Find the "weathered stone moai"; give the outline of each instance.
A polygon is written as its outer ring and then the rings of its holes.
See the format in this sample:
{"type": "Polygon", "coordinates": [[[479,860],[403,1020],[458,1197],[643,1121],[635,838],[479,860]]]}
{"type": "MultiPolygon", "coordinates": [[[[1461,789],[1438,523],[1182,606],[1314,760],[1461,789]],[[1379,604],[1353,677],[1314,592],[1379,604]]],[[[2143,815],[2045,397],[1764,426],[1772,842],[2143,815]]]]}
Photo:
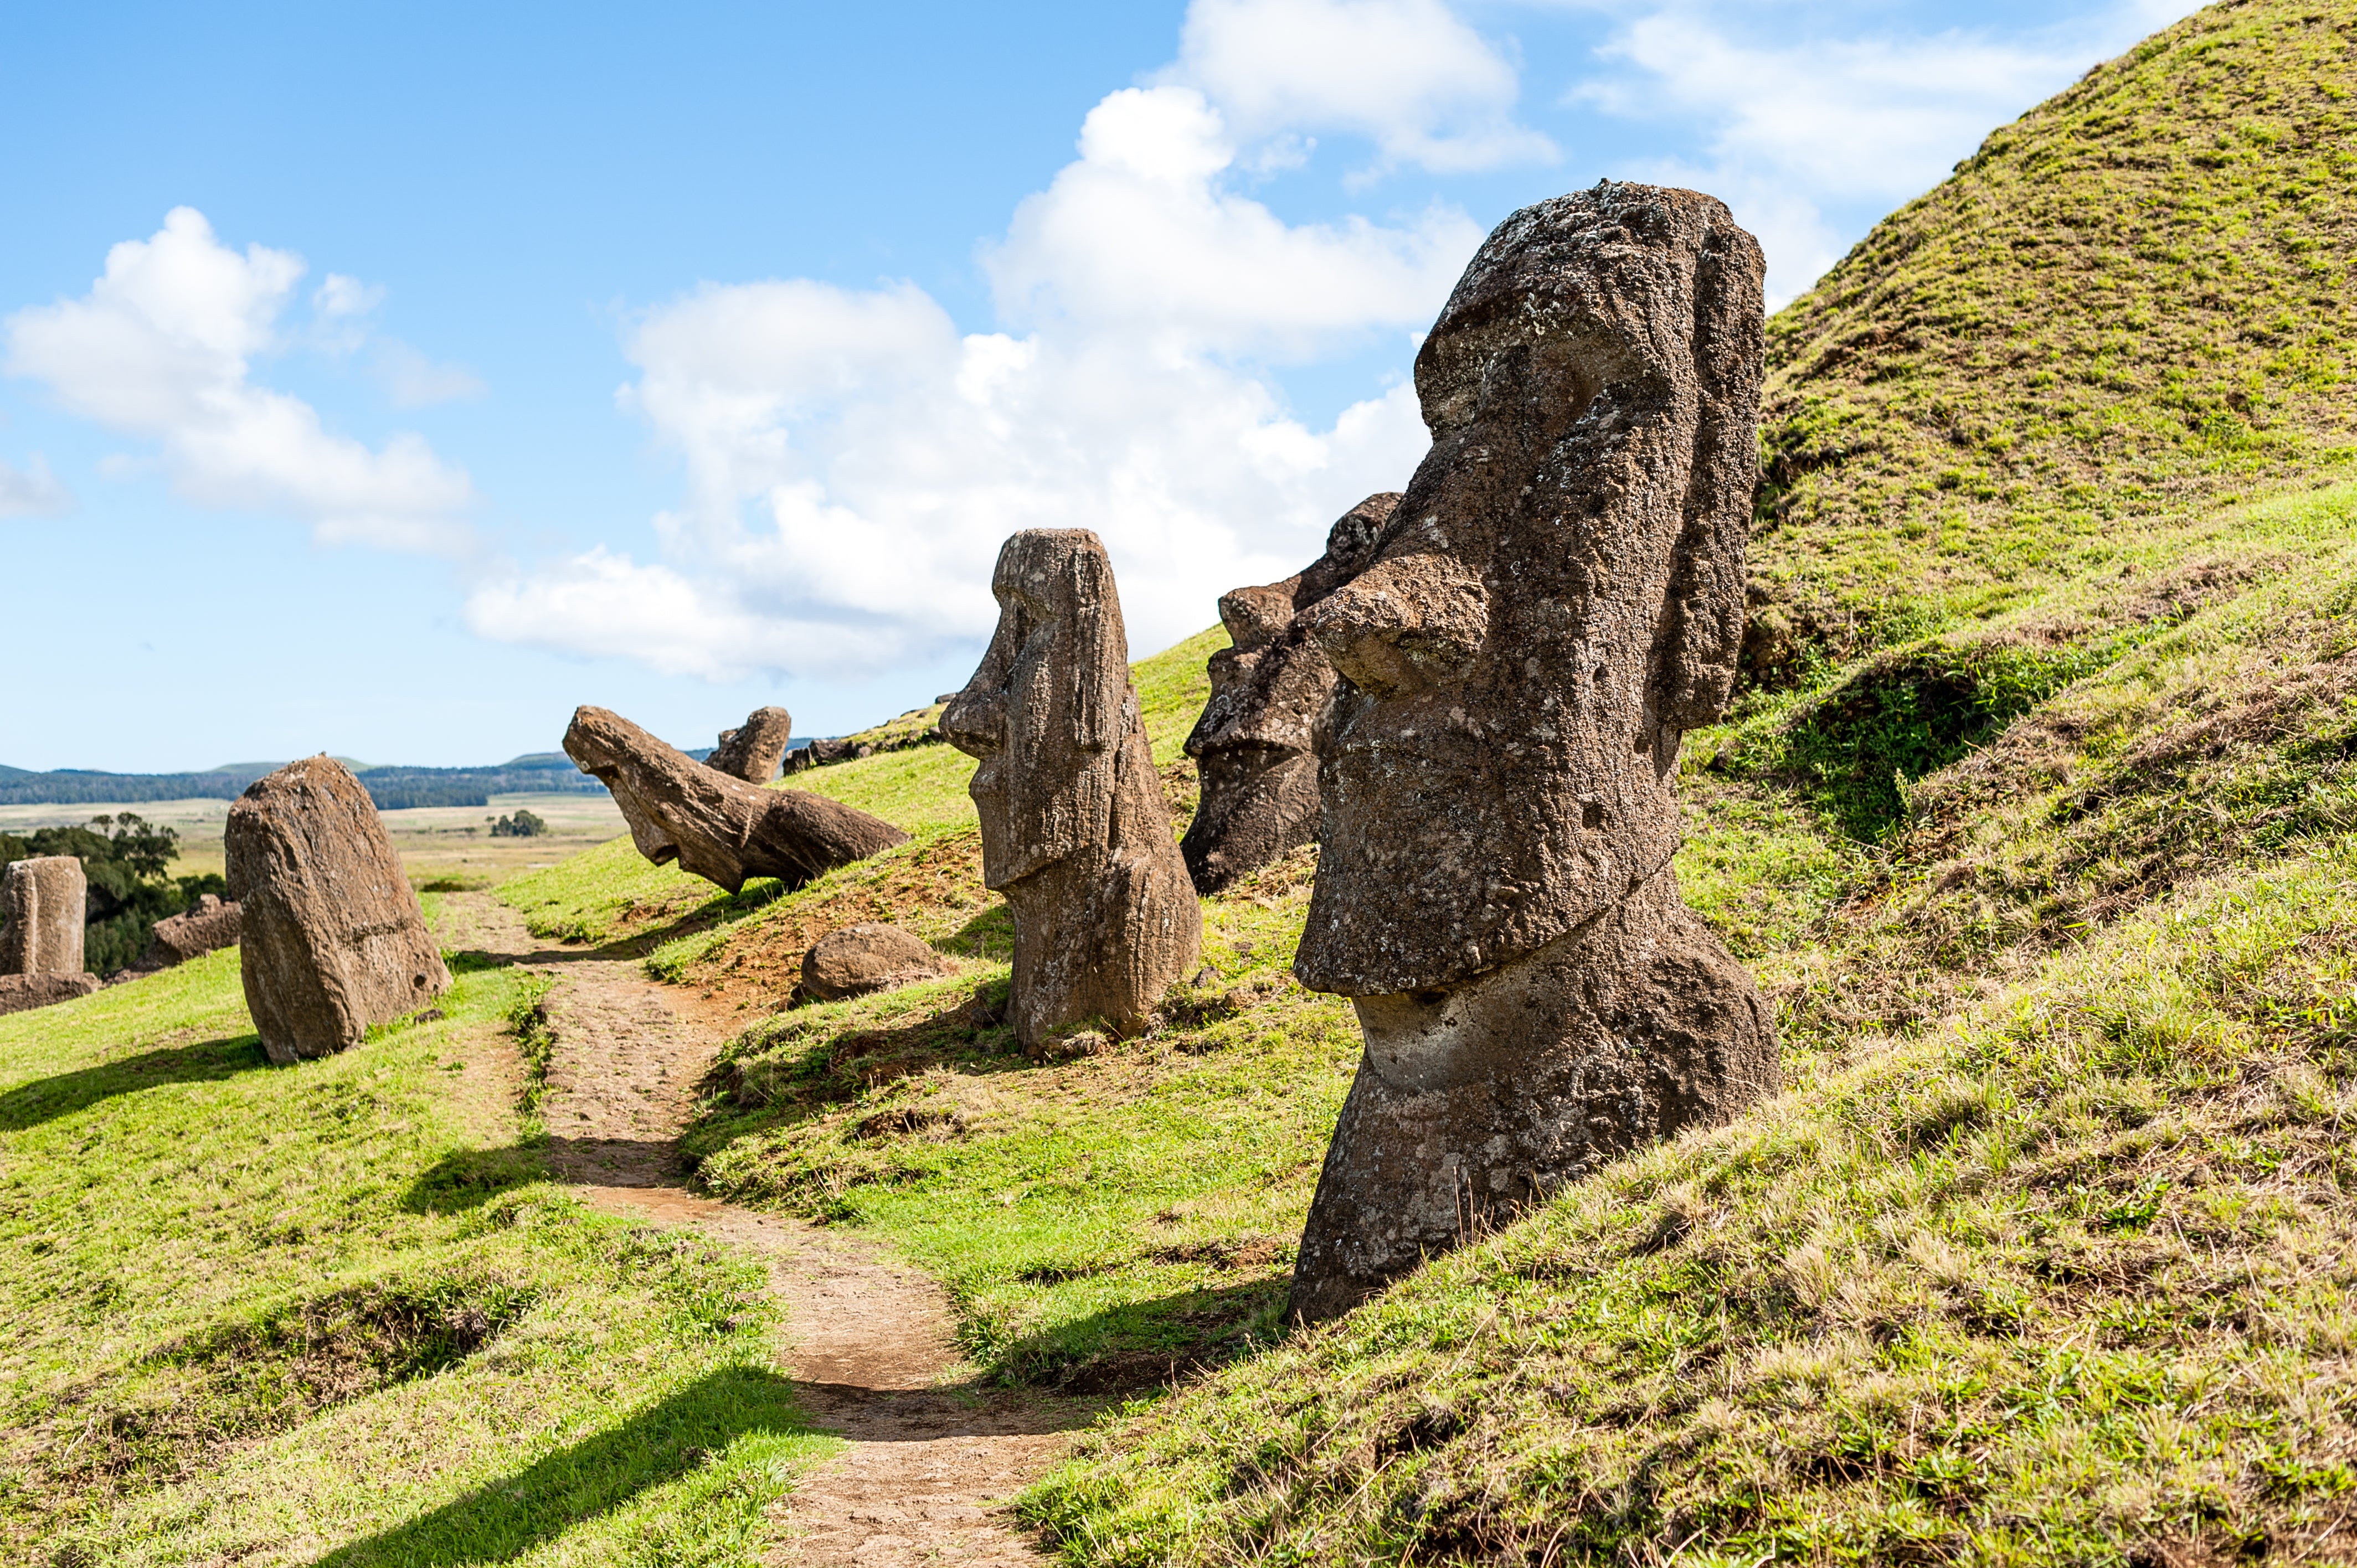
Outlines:
{"type": "Polygon", "coordinates": [[[563,745],[578,768],[604,782],[623,814],[640,854],[654,865],[673,863],[736,894],[749,876],[772,876],[794,889],[832,870],[907,841],[907,834],[881,819],[805,790],[770,790],[702,765],[610,710],[586,705],[577,709],[563,745]]]}
{"type": "Polygon", "coordinates": [[[1370,557],[1376,536],[1401,498],[1383,492],[1360,502],[1331,526],[1324,553],[1304,571],[1277,584],[1236,589],[1222,596],[1218,611],[1233,644],[1209,660],[1210,697],[1184,747],[1197,764],[1201,792],[1195,816],[1181,842],[1181,851],[1198,893],[1209,896],[1318,836],[1318,751],[1340,679],[1324,652],[1298,619],[1304,611],[1350,580],[1370,557]]]}
{"type": "Polygon", "coordinates": [[[716,747],[705,760],[708,768],[757,785],[765,785],[777,778],[791,733],[791,716],[785,707],[771,705],[754,710],[740,727],[721,731],[716,747]]]}
{"type": "Polygon", "coordinates": [[[1762,349],[1761,252],[1717,199],[1689,191],[1609,183],[1517,211],[1486,240],[1417,355],[1416,383],[1433,444],[1361,574],[1302,617],[1344,680],[1323,765],[1321,862],[1296,972],[1306,986],[1353,998],[1367,1047],[1325,1163],[1297,1262],[1289,1311],[1320,1319],[1635,1144],[1728,1119],[1779,1083],[1771,1018],[1749,977],[1680,900],[1670,861],[1682,838],[1673,774],[1682,733],[1715,718],[1728,694],[1739,649],[1762,349]]]}
{"type": "Polygon", "coordinates": [[[245,998],[267,1057],[281,1065],[325,1056],[359,1043],[368,1027],[418,1011],[452,983],[370,796],[346,767],[322,755],[296,761],[252,784],[231,807],[224,835],[227,882],[240,912],[241,970],[245,998]]]}
{"type": "Polygon", "coordinates": [[[992,580],[1001,617],[978,671],[944,710],[938,727],[947,741],[980,760],[970,788],[981,819],[985,886],[1005,895],[1017,926],[1009,1012],[1019,1040],[1028,1050],[1064,1026],[1100,1016],[1123,1033],[1139,1030],[1168,986],[1198,965],[1201,936],[1200,909],[1179,852],[1128,671],[1125,636],[1110,562],[1099,539],[1087,530],[1026,530],[1003,545],[992,580]]]}
{"type": "Polygon", "coordinates": [[[83,972],[88,882],[80,858],[70,855],[28,857],[12,863],[0,882],[0,973],[78,975],[83,972]]]}

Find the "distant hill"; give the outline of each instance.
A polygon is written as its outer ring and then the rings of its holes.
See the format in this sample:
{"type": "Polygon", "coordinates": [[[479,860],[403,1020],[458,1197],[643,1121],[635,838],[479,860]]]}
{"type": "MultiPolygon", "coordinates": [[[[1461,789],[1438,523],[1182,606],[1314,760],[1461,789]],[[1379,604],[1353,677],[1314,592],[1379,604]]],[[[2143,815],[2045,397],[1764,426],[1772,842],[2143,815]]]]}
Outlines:
{"type": "MultiPolygon", "coordinates": [[[[595,778],[580,773],[562,752],[524,754],[500,765],[471,768],[417,768],[353,763],[347,759],[380,810],[484,806],[494,794],[544,792],[598,793],[605,789],[595,778]]],[[[194,773],[130,774],[76,769],[37,772],[0,766],[0,805],[67,804],[130,804],[174,800],[236,798],[251,783],[284,764],[249,761],[194,773]]]]}

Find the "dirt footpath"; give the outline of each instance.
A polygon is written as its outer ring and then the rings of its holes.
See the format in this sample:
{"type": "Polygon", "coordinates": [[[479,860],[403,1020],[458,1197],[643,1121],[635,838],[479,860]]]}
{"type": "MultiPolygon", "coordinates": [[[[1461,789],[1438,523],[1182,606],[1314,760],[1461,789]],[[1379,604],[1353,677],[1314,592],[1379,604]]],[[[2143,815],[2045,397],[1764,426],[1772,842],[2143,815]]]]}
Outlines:
{"type": "Polygon", "coordinates": [[[446,896],[440,927],[446,947],[485,952],[554,978],[546,1006],[554,1042],[544,1108],[555,1170],[597,1208],[666,1226],[691,1227],[760,1256],[787,1310],[790,1347],[782,1360],[815,1422],[850,1440],[845,1455],[798,1478],[784,1509],[784,1540],[769,1560],[799,1568],[888,1568],[915,1563],[1017,1564],[1044,1561],[996,1508],[1063,1454],[1070,1432],[1094,1415],[1094,1406],[1024,1391],[974,1387],[959,1363],[947,1302],[935,1281],[856,1238],[714,1201],[688,1191],[677,1141],[691,1114],[694,1087],[742,1015],[646,979],[636,960],[605,958],[530,937],[518,916],[486,894],[446,896]]]}

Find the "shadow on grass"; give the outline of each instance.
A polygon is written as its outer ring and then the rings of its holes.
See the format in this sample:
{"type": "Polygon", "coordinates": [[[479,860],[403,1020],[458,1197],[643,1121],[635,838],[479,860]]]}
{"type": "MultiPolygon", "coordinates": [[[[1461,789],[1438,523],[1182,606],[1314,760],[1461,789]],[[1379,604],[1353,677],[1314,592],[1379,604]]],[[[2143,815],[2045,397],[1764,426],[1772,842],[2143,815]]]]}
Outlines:
{"type": "Polygon", "coordinates": [[[545,1139],[534,1139],[502,1148],[456,1151],[442,1157],[414,1179],[400,1206],[410,1214],[455,1214],[475,1208],[510,1190],[550,1178],[545,1139]]]}
{"type": "Polygon", "coordinates": [[[623,1506],[641,1492],[682,1478],[744,1436],[791,1437],[812,1431],[786,1379],[763,1369],[733,1368],[712,1373],[616,1428],[548,1455],[512,1476],[485,1486],[407,1523],[353,1542],[318,1560],[316,1568],[436,1568],[439,1565],[511,1561],[567,1530],[623,1506]]]}
{"type": "Polygon", "coordinates": [[[216,1081],[270,1066],[255,1034],[244,1034],[184,1046],[166,1047],[19,1085],[0,1095],[0,1132],[22,1131],[78,1112],[110,1098],[164,1085],[216,1081]]]}
{"type": "Polygon", "coordinates": [[[1290,1273],[1229,1284],[1192,1288],[1153,1299],[1115,1303],[1096,1313],[1028,1335],[1010,1347],[1002,1364],[1014,1377],[1071,1395],[1097,1396],[1137,1393],[1221,1364],[1274,1343],[1286,1333],[1280,1320],[1290,1273]]]}

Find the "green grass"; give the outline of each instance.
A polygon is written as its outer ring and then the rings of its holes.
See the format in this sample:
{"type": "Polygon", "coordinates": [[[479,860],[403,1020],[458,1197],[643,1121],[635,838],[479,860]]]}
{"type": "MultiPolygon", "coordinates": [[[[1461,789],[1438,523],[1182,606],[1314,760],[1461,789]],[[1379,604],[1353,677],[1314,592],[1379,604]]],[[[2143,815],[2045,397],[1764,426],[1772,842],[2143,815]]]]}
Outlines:
{"type": "Polygon", "coordinates": [[[752,1563],[773,1530],[763,1511],[832,1440],[809,1435],[772,1364],[778,1323],[759,1268],[699,1242],[591,1215],[545,1178],[536,1140],[499,1067],[503,1023],[529,1012],[533,983],[509,971],[461,965],[441,1021],[382,1028],[352,1051],[293,1068],[268,1067],[244,1014],[233,950],[58,1007],[0,1019],[0,1540],[10,1560],[65,1563],[752,1563]]]}

